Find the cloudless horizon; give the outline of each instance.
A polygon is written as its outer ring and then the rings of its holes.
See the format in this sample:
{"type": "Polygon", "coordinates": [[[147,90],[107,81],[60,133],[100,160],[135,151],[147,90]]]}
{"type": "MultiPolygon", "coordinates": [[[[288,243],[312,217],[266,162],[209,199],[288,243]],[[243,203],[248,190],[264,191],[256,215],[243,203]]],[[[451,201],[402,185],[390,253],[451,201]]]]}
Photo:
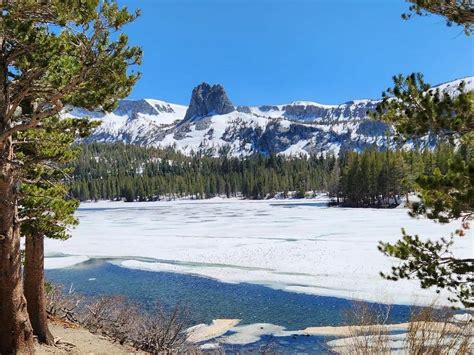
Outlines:
{"type": "Polygon", "coordinates": [[[193,87],[204,81],[213,84],[222,83],[234,105],[282,104],[298,100],[316,101],[325,104],[336,104],[362,98],[379,98],[382,91],[392,84],[392,76],[401,73],[422,72],[427,82],[433,85],[460,78],[474,75],[473,61],[474,37],[466,37],[460,27],[447,27],[443,18],[436,16],[416,17],[408,21],[401,20],[401,14],[408,11],[409,4],[403,0],[263,0],[118,0],[119,4],[141,9],[141,17],[124,29],[132,44],[141,46],[144,52],[143,63],[139,69],[143,73],[129,99],[152,98],[188,105],[193,87]]]}

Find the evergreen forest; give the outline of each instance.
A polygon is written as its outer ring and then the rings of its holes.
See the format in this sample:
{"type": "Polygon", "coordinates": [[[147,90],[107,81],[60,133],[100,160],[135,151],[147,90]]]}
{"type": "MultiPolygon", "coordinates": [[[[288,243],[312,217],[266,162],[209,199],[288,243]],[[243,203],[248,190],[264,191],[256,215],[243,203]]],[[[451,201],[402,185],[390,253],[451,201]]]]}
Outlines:
{"type": "Polygon", "coordinates": [[[82,201],[97,200],[153,201],[163,199],[186,197],[200,199],[221,196],[251,199],[265,199],[274,197],[291,198],[311,197],[320,192],[329,194],[337,204],[352,207],[392,207],[400,203],[401,197],[413,191],[416,178],[422,174],[429,175],[447,171],[449,162],[457,155],[468,154],[461,150],[456,151],[450,144],[440,145],[436,149],[381,151],[370,149],[360,152],[346,152],[339,155],[290,157],[254,155],[246,158],[195,156],[186,156],[171,149],[157,149],[117,143],[94,143],[80,146],[81,152],[71,168],[73,172],[70,180],[72,196],[82,201]]]}

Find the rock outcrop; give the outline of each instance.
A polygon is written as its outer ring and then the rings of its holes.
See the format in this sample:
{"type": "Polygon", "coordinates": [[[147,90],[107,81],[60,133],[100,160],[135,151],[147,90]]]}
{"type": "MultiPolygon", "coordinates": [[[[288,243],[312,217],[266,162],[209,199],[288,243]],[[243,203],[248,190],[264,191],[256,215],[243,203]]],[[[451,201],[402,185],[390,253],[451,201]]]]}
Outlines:
{"type": "Polygon", "coordinates": [[[368,111],[374,110],[378,102],[369,100],[361,100],[359,101],[352,101],[344,104],[331,106],[327,105],[307,104],[294,103],[294,104],[284,106],[282,110],[283,112],[283,116],[293,120],[299,120],[309,122],[315,121],[322,122],[333,122],[337,120],[346,120],[366,118],[368,111]]]}
{"type": "Polygon", "coordinates": [[[151,115],[157,114],[160,112],[156,108],[147,101],[143,99],[141,100],[123,100],[119,101],[118,107],[114,111],[115,114],[120,115],[128,115],[130,116],[135,114],[140,113],[151,115]]]}
{"type": "Polygon", "coordinates": [[[209,116],[212,115],[221,115],[236,111],[234,106],[228,97],[222,85],[214,85],[212,86],[206,83],[202,83],[193,89],[192,95],[189,107],[184,118],[185,121],[192,120],[196,118],[209,116]]]}

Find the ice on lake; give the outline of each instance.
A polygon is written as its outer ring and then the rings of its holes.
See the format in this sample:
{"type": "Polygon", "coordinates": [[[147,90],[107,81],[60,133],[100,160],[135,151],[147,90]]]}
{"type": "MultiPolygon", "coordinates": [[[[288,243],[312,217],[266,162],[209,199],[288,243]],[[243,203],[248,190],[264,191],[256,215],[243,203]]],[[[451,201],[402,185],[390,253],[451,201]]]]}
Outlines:
{"type": "MultiPolygon", "coordinates": [[[[429,220],[409,218],[405,209],[360,209],[328,208],[323,201],[274,201],[208,200],[137,203],[103,202],[82,204],[77,213],[81,223],[72,233],[73,237],[66,241],[46,240],[46,252],[50,257],[46,259],[46,268],[66,267],[89,258],[106,257],[123,267],[146,270],[196,274],[229,283],[245,282],[259,284],[288,291],[398,304],[431,304],[437,296],[434,290],[421,290],[417,281],[386,281],[379,276],[379,271],[388,271],[395,261],[385,256],[376,249],[380,240],[393,242],[400,238],[402,226],[409,233],[431,238],[448,237],[458,226],[457,222],[442,226],[429,220]]],[[[472,233],[463,238],[457,238],[454,249],[457,256],[472,255],[472,233]]],[[[442,294],[437,300],[438,304],[446,304],[442,294]]]]}

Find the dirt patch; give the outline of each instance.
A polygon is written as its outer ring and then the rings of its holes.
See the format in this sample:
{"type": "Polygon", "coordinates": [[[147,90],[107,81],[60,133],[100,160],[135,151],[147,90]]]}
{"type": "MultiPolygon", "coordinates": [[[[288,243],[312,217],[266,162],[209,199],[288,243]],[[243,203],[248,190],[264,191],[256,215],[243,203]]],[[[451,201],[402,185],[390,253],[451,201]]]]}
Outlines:
{"type": "Polygon", "coordinates": [[[56,346],[37,345],[36,350],[38,354],[133,354],[139,353],[130,347],[123,346],[99,335],[90,333],[89,331],[76,325],[64,322],[53,322],[49,324],[51,333],[53,334],[56,344],[56,346]]]}

